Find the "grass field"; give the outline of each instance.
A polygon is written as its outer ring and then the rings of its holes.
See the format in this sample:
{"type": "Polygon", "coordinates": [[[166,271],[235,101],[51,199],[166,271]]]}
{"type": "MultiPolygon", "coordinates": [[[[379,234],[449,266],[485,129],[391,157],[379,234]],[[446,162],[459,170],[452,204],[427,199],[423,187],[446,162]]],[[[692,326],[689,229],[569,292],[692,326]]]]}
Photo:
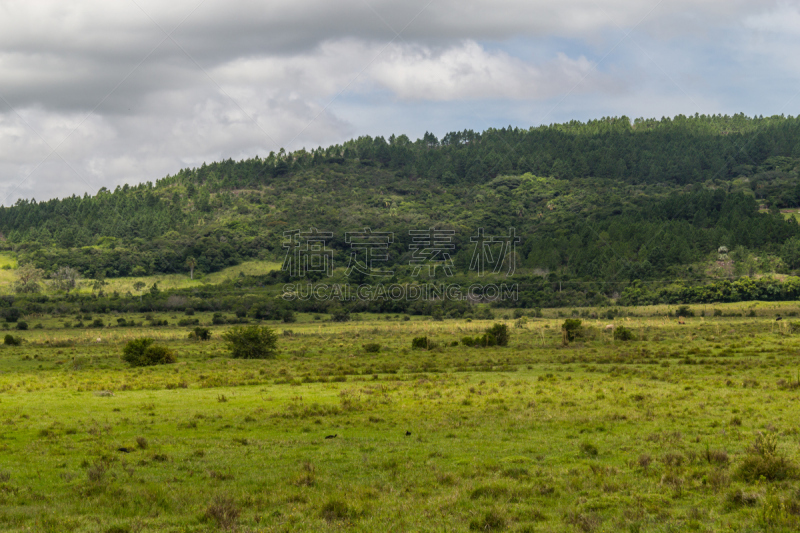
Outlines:
{"type": "MultiPolygon", "coordinates": [[[[471,348],[451,343],[479,334],[496,321],[430,320],[426,317],[368,316],[342,325],[302,314],[296,324],[271,324],[279,334],[280,356],[270,361],[231,360],[219,336],[228,326],[214,326],[210,342],[192,341],[179,326],[87,329],[65,328],[62,317],[25,317],[34,330],[9,332],[26,340],[21,346],[0,346],[0,531],[100,532],[303,531],[796,531],[800,524],[800,409],[800,332],[791,323],[799,305],[755,303],[692,307],[698,316],[682,324],[666,316],[667,306],[636,309],[633,317],[584,321],[584,337],[563,347],[558,311],[547,309],[542,319],[504,320],[512,334],[508,348],[471,348]],[[177,352],[177,364],[131,370],[120,359],[124,341],[145,336],[159,339],[177,352]],[[639,340],[616,342],[604,326],[612,323],[630,328],[639,340]],[[433,350],[411,350],[411,339],[423,335],[439,343],[433,350]],[[363,346],[377,342],[381,352],[369,354],[363,346]],[[727,316],[712,316],[714,307],[727,316]]],[[[179,315],[158,315],[174,324],[179,315]]],[[[211,315],[197,315],[201,323],[210,323],[211,315]]]]}

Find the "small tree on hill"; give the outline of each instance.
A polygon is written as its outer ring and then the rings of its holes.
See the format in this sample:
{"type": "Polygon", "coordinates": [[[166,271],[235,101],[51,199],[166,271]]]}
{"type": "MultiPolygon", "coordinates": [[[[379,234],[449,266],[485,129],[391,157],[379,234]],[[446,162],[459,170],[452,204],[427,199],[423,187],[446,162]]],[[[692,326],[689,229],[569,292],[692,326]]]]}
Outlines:
{"type": "Polygon", "coordinates": [[[257,359],[265,359],[274,357],[277,353],[277,335],[268,326],[252,326],[236,326],[221,336],[225,341],[234,358],[257,359]]]}
{"type": "Polygon", "coordinates": [[[14,285],[14,290],[19,293],[33,293],[38,292],[42,289],[40,283],[44,276],[44,270],[35,267],[31,264],[27,264],[20,267],[17,271],[17,280],[14,285]]]}
{"type": "Polygon", "coordinates": [[[194,257],[189,257],[186,261],[186,265],[190,270],[190,279],[194,280],[193,279],[193,272],[197,265],[197,263],[194,257]]]}

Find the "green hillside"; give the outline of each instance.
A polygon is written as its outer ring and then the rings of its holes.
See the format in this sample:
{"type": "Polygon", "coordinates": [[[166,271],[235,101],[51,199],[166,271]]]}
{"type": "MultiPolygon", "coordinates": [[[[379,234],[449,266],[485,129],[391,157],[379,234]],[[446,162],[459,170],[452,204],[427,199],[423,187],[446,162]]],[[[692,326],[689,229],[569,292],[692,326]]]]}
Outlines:
{"type": "MultiPolygon", "coordinates": [[[[101,190],[94,196],[22,202],[0,210],[1,247],[22,263],[42,268],[46,277],[66,266],[88,279],[147,278],[147,285],[161,279],[161,289],[202,285],[163,284],[171,276],[188,276],[192,264],[201,277],[247,262],[281,263],[286,255],[284,231],[316,229],[332,233],[325,246],[331,250],[335,271],[341,276],[352,252],[345,233],[367,229],[394,233],[385,262],[398,283],[412,280],[412,231],[433,228],[453,231],[454,247],[451,255],[456,275],[469,277],[474,248],[471,240],[482,227],[487,235],[506,235],[512,226],[520,238],[514,258],[516,278],[528,284],[527,305],[569,305],[598,302],[644,288],[654,294],[676,280],[695,286],[745,276],[754,278],[791,274],[800,267],[800,227],[790,211],[800,206],[800,117],[695,116],[656,120],[613,118],[532,128],[453,132],[440,139],[429,133],[414,142],[403,135],[386,139],[363,137],[326,148],[278,153],[237,162],[228,160],[183,170],[152,183],[101,190]]],[[[291,281],[275,275],[257,285],[291,281]]],[[[106,291],[127,292],[118,282],[106,291]]],[[[225,281],[228,276],[205,280],[205,284],[225,281]]],[[[268,270],[244,274],[267,276],[268,270]]]]}

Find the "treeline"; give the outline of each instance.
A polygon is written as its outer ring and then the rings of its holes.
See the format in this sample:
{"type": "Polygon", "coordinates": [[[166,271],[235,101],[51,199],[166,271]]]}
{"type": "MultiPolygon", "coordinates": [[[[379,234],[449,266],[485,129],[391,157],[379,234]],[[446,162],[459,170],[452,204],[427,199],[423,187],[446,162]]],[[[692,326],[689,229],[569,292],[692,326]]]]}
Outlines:
{"type": "Polygon", "coordinates": [[[77,269],[83,277],[96,278],[186,272],[191,258],[197,272],[213,272],[252,258],[283,260],[283,231],[315,227],[334,235],[327,244],[339,266],[346,264],[350,251],[345,232],[367,229],[394,233],[386,263],[401,281],[409,279],[410,230],[436,227],[454,230],[454,265],[462,273],[470,269],[475,231],[482,227],[488,235],[504,235],[513,226],[521,240],[514,259],[518,267],[556,275],[560,280],[624,282],[698,276],[697,264],[712,260],[721,245],[736,251],[738,274],[788,273],[800,267],[800,231],[793,218],[786,222],[776,208],[800,206],[800,119],[790,117],[698,116],[656,120],[613,118],[523,129],[509,128],[446,133],[441,139],[429,133],[413,142],[404,136],[364,137],[326,148],[275,153],[238,162],[230,159],[184,170],[153,183],[104,189],[95,195],[40,202],[21,200],[11,207],[0,209],[0,248],[15,250],[20,263],[30,263],[50,273],[65,265],[77,269]]]}

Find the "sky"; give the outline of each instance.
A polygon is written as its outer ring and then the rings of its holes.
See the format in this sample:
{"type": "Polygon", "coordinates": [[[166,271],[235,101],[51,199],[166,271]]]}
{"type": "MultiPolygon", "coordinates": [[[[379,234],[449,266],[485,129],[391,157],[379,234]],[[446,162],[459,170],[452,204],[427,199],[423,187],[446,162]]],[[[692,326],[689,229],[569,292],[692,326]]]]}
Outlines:
{"type": "Polygon", "coordinates": [[[9,206],[21,198],[43,200],[158,179],[182,169],[225,158],[243,159],[278,151],[331,145],[364,135],[406,134],[414,140],[429,131],[440,137],[452,130],[521,127],[625,115],[632,119],[692,114],[799,115],[800,103],[800,2],[762,0],[353,0],[186,1],[0,0],[0,204],[9,206]]]}

